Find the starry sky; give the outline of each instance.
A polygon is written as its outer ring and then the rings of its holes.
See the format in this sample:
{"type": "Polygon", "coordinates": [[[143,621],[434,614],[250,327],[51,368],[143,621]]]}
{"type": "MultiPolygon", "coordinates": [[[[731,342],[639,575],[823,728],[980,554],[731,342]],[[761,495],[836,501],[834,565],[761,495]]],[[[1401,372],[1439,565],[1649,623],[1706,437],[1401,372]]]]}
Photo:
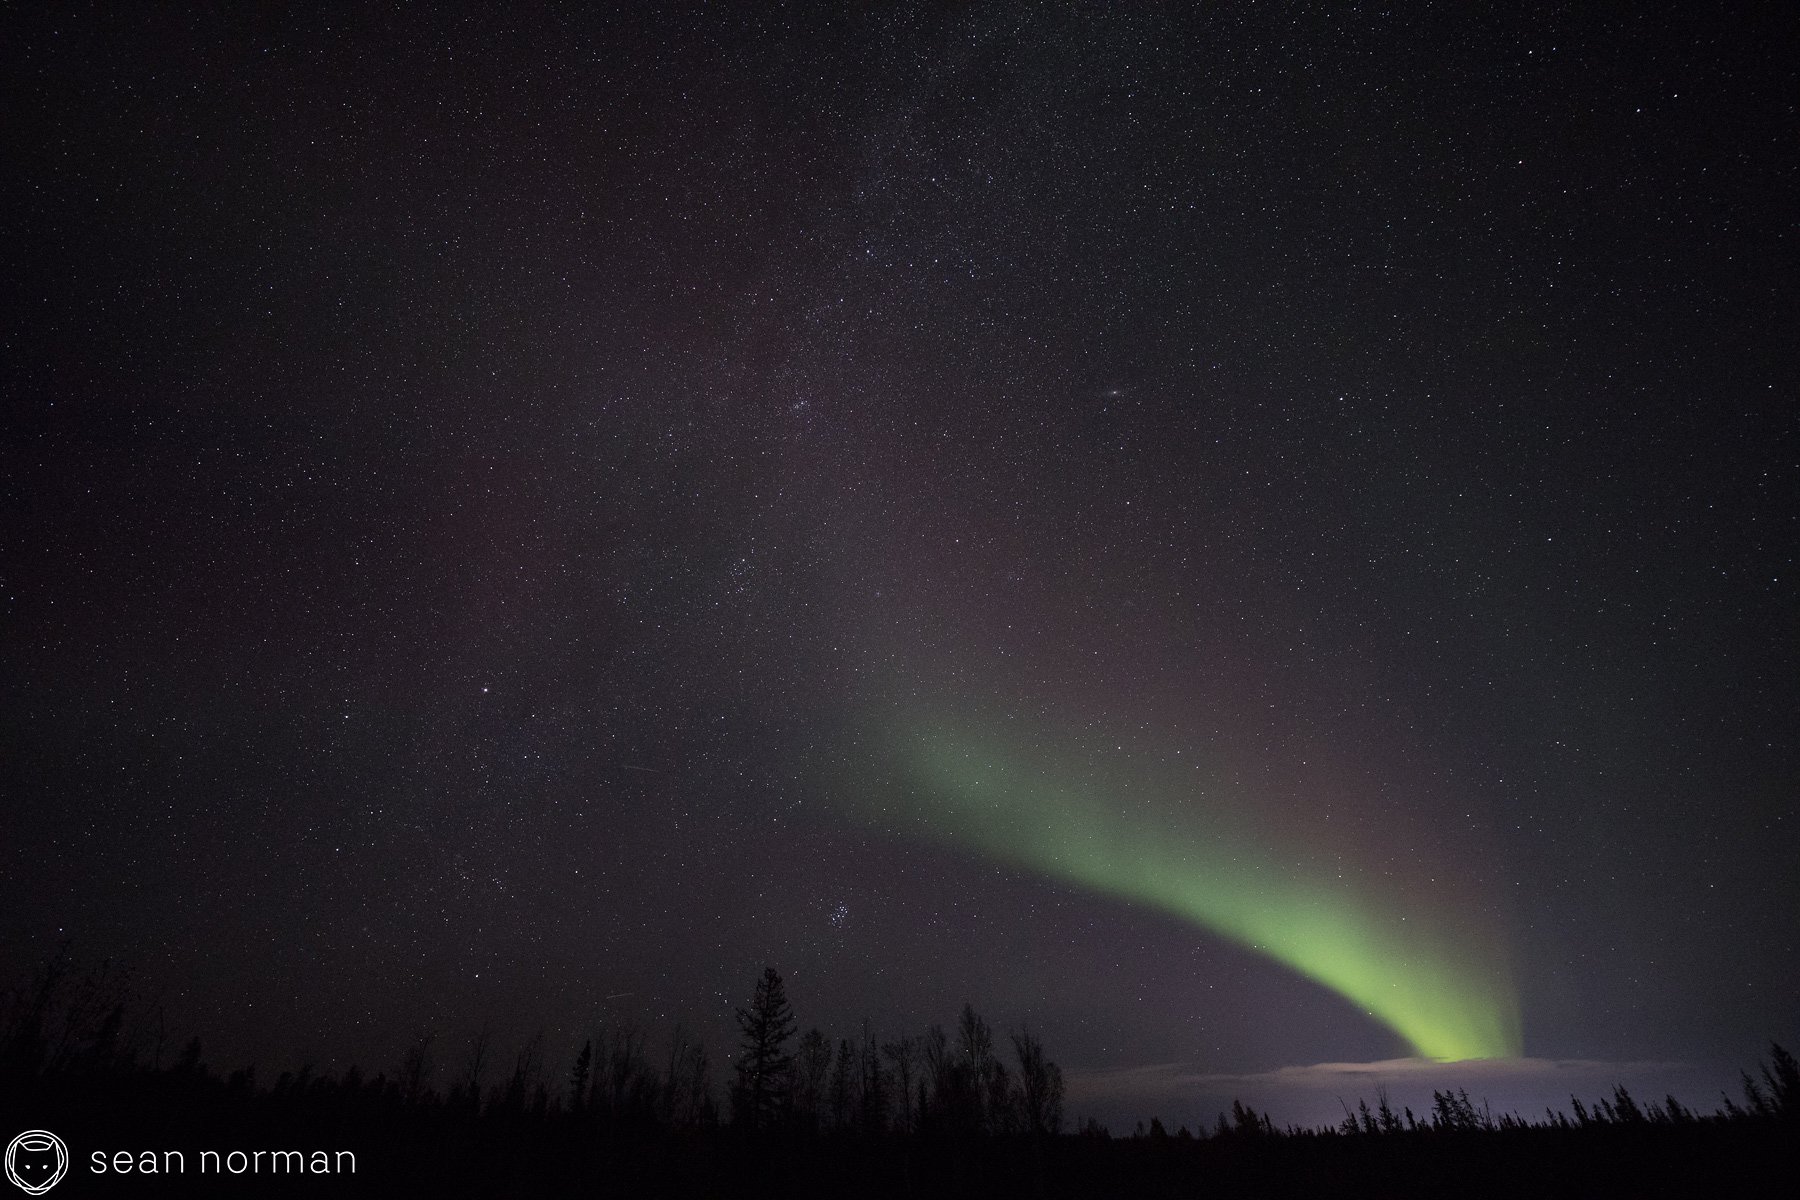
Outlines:
{"type": "Polygon", "coordinates": [[[916,1031],[972,1002],[1003,1030],[1029,1023],[1071,1075],[1071,1115],[1186,1117],[1235,1092],[1308,1117],[1296,1080],[1323,1065],[1470,1057],[1560,1101],[1571,1063],[1604,1078],[1657,1068],[1707,1103],[1774,1039],[1800,1043],[1796,410],[1796,28],[1720,9],[1516,12],[1513,6],[1067,6],[996,4],[307,12],[19,6],[0,16],[5,103],[0,384],[0,956],[16,979],[57,945],[123,963],[217,1062],[391,1065],[416,1030],[545,1037],[554,1059],[604,1021],[702,1032],[721,1059],[757,972],[776,965],[804,1027],[916,1031]]]}

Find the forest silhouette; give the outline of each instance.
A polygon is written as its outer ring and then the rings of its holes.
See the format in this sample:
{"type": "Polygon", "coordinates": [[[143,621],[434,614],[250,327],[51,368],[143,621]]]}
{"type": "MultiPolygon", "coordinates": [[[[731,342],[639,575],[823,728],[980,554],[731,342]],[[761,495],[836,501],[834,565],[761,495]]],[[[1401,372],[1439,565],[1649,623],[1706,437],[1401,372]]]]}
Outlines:
{"type": "Polygon", "coordinates": [[[968,1004],[952,1026],[883,1039],[865,1022],[848,1037],[801,1026],[777,971],[766,968],[736,1015],[740,1038],[722,1071],[705,1044],[678,1027],[656,1036],[628,1023],[594,1031],[569,1063],[550,1062],[541,1033],[504,1054],[485,1029],[455,1047],[432,1033],[418,1036],[382,1071],[317,1072],[305,1066],[265,1079],[251,1066],[214,1072],[198,1038],[171,1040],[156,1006],[137,1002],[127,976],[106,965],[83,970],[62,953],[6,993],[0,1017],[0,1103],[12,1128],[56,1130],[71,1147],[70,1195],[91,1184],[91,1152],[233,1149],[351,1151],[356,1172],[322,1179],[146,1173],[131,1159],[130,1180],[104,1178],[119,1194],[203,1194],[213,1189],[373,1195],[838,1196],[1672,1196],[1793,1185],[1800,1142],[1800,1063],[1780,1044],[1710,1112],[1667,1097],[1646,1104],[1625,1089],[1535,1116],[1494,1112],[1461,1089],[1434,1092],[1429,1112],[1392,1107],[1385,1092],[1357,1101],[1333,1127],[1277,1126],[1269,1115],[1236,1101],[1207,1128],[1170,1130],[1155,1116],[1121,1136],[1088,1119],[1065,1129],[1063,1074],[1039,1039],[1023,1028],[1002,1037],[968,1004]]]}

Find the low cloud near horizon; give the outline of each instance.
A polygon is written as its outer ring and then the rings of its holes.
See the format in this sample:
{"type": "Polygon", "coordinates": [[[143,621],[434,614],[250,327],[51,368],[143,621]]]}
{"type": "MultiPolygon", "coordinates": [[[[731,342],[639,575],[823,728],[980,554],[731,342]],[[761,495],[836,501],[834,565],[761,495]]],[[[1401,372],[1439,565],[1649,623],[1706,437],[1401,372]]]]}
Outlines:
{"type": "Polygon", "coordinates": [[[1236,1100],[1269,1112],[1278,1125],[1336,1124],[1361,1099],[1375,1105],[1378,1089],[1385,1089],[1394,1108],[1410,1107],[1422,1120],[1429,1111],[1433,1091],[1466,1090],[1478,1104],[1486,1102],[1496,1114],[1514,1112],[1540,1120],[1546,1107],[1569,1111],[1571,1095],[1590,1103],[1624,1085],[1643,1103],[1659,1101],[1672,1092],[1687,1106],[1709,1113],[1719,1106],[1719,1091],[1730,1082],[1713,1079],[1709,1069],[1679,1062],[1526,1058],[1449,1062],[1409,1057],[1369,1062],[1328,1062],[1247,1073],[1208,1072],[1188,1063],[1172,1062],[1101,1071],[1070,1071],[1066,1103],[1071,1115],[1126,1122],[1160,1115],[1173,1133],[1172,1121],[1206,1123],[1236,1100]]]}

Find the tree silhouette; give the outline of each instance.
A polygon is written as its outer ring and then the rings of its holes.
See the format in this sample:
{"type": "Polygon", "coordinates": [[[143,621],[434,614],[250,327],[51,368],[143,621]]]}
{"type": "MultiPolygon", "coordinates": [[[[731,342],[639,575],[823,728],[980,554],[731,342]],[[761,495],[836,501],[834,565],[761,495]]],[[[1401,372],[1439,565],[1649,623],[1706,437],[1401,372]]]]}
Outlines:
{"type": "MultiPolygon", "coordinates": [[[[1459,1089],[1454,1093],[1447,1089],[1433,1092],[1434,1104],[1431,1123],[1433,1128],[1440,1131],[1465,1132],[1492,1128],[1491,1121],[1486,1113],[1474,1106],[1465,1089],[1459,1089]]],[[[1598,1102],[1603,1110],[1610,1112],[1610,1107],[1604,1099],[1598,1102]]],[[[1577,1102],[1577,1116],[1584,1117],[1582,1110],[1577,1102]]]]}
{"type": "Polygon", "coordinates": [[[1385,1134],[1397,1134],[1403,1129],[1401,1118],[1392,1110],[1385,1083],[1376,1088],[1378,1101],[1377,1118],[1379,1131],[1385,1134]]]}
{"type": "Polygon", "coordinates": [[[592,1043],[590,1039],[584,1043],[571,1072],[569,1108],[575,1112],[580,1112],[587,1105],[592,1063],[592,1043]]]}
{"type": "Polygon", "coordinates": [[[847,1129],[855,1104],[855,1051],[848,1039],[840,1039],[831,1075],[829,1098],[833,1128],[847,1129]]]}
{"type": "Polygon", "coordinates": [[[1791,1121],[1800,1120],[1800,1063],[1793,1054],[1777,1043],[1771,1043],[1769,1064],[1764,1065],[1761,1072],[1773,1112],[1780,1119],[1791,1121]]]}
{"type": "Polygon", "coordinates": [[[1015,1106],[1024,1128],[1034,1134],[1057,1134],[1061,1130],[1064,1083],[1061,1070],[1055,1063],[1048,1060],[1042,1043],[1028,1031],[1022,1031],[1011,1036],[1019,1068],[1019,1080],[1015,1106]]]}
{"type": "Polygon", "coordinates": [[[859,1069],[860,1095],[858,1109],[858,1124],[865,1133],[878,1135],[885,1131],[888,1100],[888,1076],[882,1065],[878,1044],[867,1020],[863,1024],[859,1069]]]}
{"type": "Polygon", "coordinates": [[[947,1034],[939,1024],[933,1024],[926,1030],[921,1043],[921,1053],[926,1067],[926,1078],[921,1084],[922,1089],[927,1083],[929,1092],[934,1097],[941,1096],[947,1088],[950,1063],[947,1034]]]}
{"type": "Polygon", "coordinates": [[[433,1070],[432,1047],[436,1039],[436,1032],[426,1030],[408,1048],[403,1057],[398,1073],[398,1081],[403,1095],[409,1104],[418,1102],[426,1092],[433,1070]]]}
{"type": "Polygon", "coordinates": [[[795,1059],[791,1092],[793,1111],[803,1128],[816,1132],[820,1124],[826,1097],[826,1083],[832,1060],[832,1048],[829,1039],[815,1026],[802,1036],[795,1059]]]}
{"type": "Polygon", "coordinates": [[[892,1066],[892,1072],[900,1104],[900,1132],[907,1132],[913,1128],[913,1106],[914,1070],[918,1055],[918,1044],[911,1036],[903,1036],[882,1046],[882,1052],[892,1066]]]}
{"type": "Polygon", "coordinates": [[[970,1004],[965,1003],[958,1024],[956,1078],[958,1103],[954,1105],[959,1119],[957,1123],[975,1131],[992,1128],[995,1071],[1000,1065],[994,1053],[991,1028],[970,1004]]]}
{"type": "Polygon", "coordinates": [[[753,1129],[769,1126],[778,1116],[785,1098],[792,1060],[784,1048],[794,1032],[795,1020],[787,1001],[782,979],[773,967],[766,967],[755,988],[750,1009],[737,1009],[736,1017],[743,1036],[742,1055],[737,1065],[737,1082],[733,1092],[734,1113],[739,1123],[753,1129]]]}
{"type": "Polygon", "coordinates": [[[463,1060],[432,1090],[431,1036],[417,1039],[392,1072],[288,1070],[264,1086],[249,1065],[225,1075],[208,1070],[197,1038],[171,1063],[136,1039],[131,1011],[78,991],[44,1000],[40,989],[0,991],[0,1109],[22,1095],[56,1127],[124,1117],[149,1127],[173,1119],[176,1129],[233,1128],[249,1140],[305,1135],[370,1150],[385,1194],[650,1194],[717,1198],[845,1194],[895,1198],[923,1195],[1176,1195],[1204,1181],[1221,1194],[1314,1195],[1327,1177],[1338,1195],[1528,1194],[1547,1180],[1566,1180],[1571,1194],[1707,1195],[1727,1178],[1736,1190],[1777,1193],[1792,1180],[1793,1124],[1800,1111],[1800,1062],[1779,1045],[1745,1075],[1743,1097],[1710,1114],[1668,1097],[1646,1104],[1622,1087],[1531,1121],[1478,1104],[1462,1088],[1437,1091],[1422,1119],[1377,1088],[1373,1103],[1351,1097],[1336,1127],[1277,1129],[1268,1115],[1235,1101],[1211,1129],[1153,1119],[1116,1144],[1091,1118],[1059,1139],[1061,1076],[1034,1035],[1016,1031],[1005,1068],[989,1026],[968,1007],[957,1027],[881,1044],[866,1020],[859,1036],[834,1044],[816,1029],[792,1047],[793,1022],[778,976],[766,971],[750,1006],[738,1015],[746,1041],[733,1095],[742,1126],[783,1132],[754,1142],[719,1130],[704,1046],[678,1026],[652,1059],[645,1033],[630,1025],[605,1028],[567,1050],[574,1069],[552,1077],[541,1034],[504,1059],[487,1029],[476,1033],[463,1060]]]}
{"type": "Polygon", "coordinates": [[[665,1125],[676,1128],[694,1128],[707,1122],[711,1101],[709,1095],[710,1057],[704,1044],[690,1040],[685,1029],[678,1023],[671,1036],[669,1057],[660,1090],[659,1117],[665,1125]]]}
{"type": "Polygon", "coordinates": [[[481,1088],[492,1036],[488,1027],[484,1026],[473,1036],[457,1088],[457,1096],[472,1110],[479,1111],[481,1104],[481,1088]]]}
{"type": "Polygon", "coordinates": [[[535,1101],[535,1093],[539,1086],[543,1057],[544,1034],[540,1031],[527,1041],[516,1055],[514,1069],[508,1079],[501,1101],[508,1110],[515,1113],[523,1111],[529,1101],[535,1101]]]}

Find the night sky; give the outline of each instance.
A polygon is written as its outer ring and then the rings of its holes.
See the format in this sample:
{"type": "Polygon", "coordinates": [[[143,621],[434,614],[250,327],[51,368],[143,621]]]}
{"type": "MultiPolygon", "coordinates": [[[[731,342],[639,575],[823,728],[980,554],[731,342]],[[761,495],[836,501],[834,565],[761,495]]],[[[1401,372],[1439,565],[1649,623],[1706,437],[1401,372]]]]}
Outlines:
{"type": "Polygon", "coordinates": [[[1507,1080],[1537,1105],[1657,1071],[1703,1108],[1774,1040],[1800,1043],[1800,605],[1797,384],[1800,38],[1718,5],[1616,15],[1470,6],[873,6],[459,14],[15,5],[0,18],[5,167],[0,173],[0,958],[14,983],[55,948],[122,963],[217,1065],[391,1067],[419,1029],[442,1030],[446,1066],[484,1023],[507,1045],[543,1029],[553,1065],[603,1021],[704,1033],[721,1068],[756,974],[775,965],[804,1026],[896,1036],[975,1005],[1002,1031],[1028,1023],[1070,1074],[1071,1116],[1196,1118],[1238,1093],[1304,1118],[1315,1064],[1497,1057],[1445,1078],[1507,1080]]]}

